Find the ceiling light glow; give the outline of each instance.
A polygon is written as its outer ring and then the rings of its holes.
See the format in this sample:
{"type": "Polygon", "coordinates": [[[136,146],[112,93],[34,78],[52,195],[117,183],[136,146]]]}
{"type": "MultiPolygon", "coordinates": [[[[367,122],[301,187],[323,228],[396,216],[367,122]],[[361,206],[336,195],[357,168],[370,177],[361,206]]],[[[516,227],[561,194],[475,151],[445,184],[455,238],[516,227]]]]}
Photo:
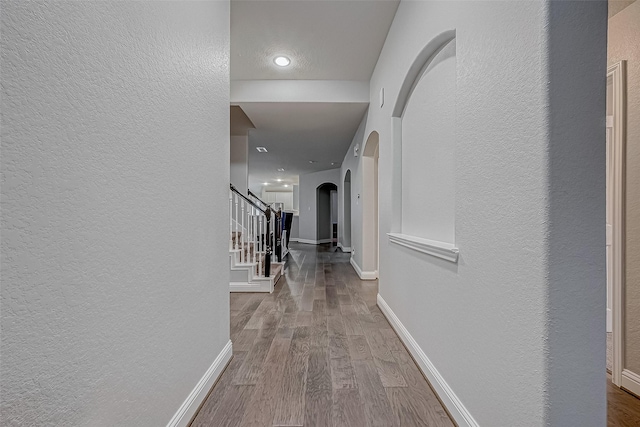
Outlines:
{"type": "Polygon", "coordinates": [[[285,189],[286,188],[290,186],[288,184],[284,184],[285,189]]]}
{"type": "Polygon", "coordinates": [[[280,172],[284,172],[286,170],[283,168],[278,168],[277,170],[280,172]]]}
{"type": "Polygon", "coordinates": [[[277,182],[282,182],[282,179],[277,179],[277,182]]]}
{"type": "Polygon", "coordinates": [[[268,185],[268,182],[264,182],[263,185],[266,185],[264,186],[268,185]]]}
{"type": "Polygon", "coordinates": [[[290,65],[291,62],[289,58],[284,56],[278,56],[274,59],[274,63],[279,66],[281,67],[285,67],[289,65],[290,65]]]}

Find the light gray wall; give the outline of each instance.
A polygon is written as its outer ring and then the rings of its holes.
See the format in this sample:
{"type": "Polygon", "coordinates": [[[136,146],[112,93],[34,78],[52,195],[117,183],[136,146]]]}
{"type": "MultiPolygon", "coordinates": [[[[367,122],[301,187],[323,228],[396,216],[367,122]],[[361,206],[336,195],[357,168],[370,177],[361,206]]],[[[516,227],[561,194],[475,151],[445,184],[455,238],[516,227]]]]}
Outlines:
{"type": "Polygon", "coordinates": [[[230,179],[232,184],[242,193],[246,195],[248,187],[248,136],[232,136],[230,138],[230,179]]]}
{"type": "Polygon", "coordinates": [[[610,65],[627,59],[627,120],[626,157],[626,227],[625,266],[626,270],[625,285],[626,291],[625,342],[626,350],[624,367],[640,375],[640,47],[640,2],[636,1],[609,19],[608,36],[608,61],[610,65]]]}
{"type": "Polygon", "coordinates": [[[3,426],[165,426],[229,340],[228,241],[219,237],[228,235],[228,204],[229,154],[229,2],[2,2],[2,288],[1,292],[2,366],[1,422],[3,426]]]}
{"type": "Polygon", "coordinates": [[[338,187],[340,179],[340,169],[332,169],[299,176],[299,238],[303,240],[312,241],[317,241],[317,222],[316,218],[317,212],[316,201],[316,191],[317,187],[324,183],[332,183],[338,187]]]}
{"type": "MultiPolygon", "coordinates": [[[[410,2],[401,2],[371,80],[371,105],[354,142],[362,147],[372,130],[380,134],[380,293],[479,426],[604,425],[606,421],[605,371],[604,176],[604,141],[606,2],[410,2]],[[456,69],[455,241],[461,252],[457,265],[389,243],[386,234],[397,219],[393,215],[392,179],[394,164],[391,117],[401,84],[418,53],[434,36],[456,29],[456,69]],[[381,109],[378,99],[381,87],[385,89],[385,104],[381,109]]],[[[347,168],[352,170],[354,261],[359,262],[362,236],[356,234],[363,217],[355,196],[362,191],[361,157],[354,158],[352,146],[342,164],[342,179],[347,168]]]]}
{"type": "Polygon", "coordinates": [[[352,201],[351,196],[351,171],[346,171],[342,181],[342,205],[338,204],[338,213],[339,243],[346,248],[351,248],[351,205],[352,201]],[[349,176],[347,181],[347,172],[349,176]]]}
{"type": "MultiPolygon", "coordinates": [[[[351,241],[350,243],[352,260],[359,266],[362,271],[363,266],[361,249],[363,240],[362,233],[362,228],[363,216],[361,199],[362,189],[362,174],[360,161],[365,138],[364,133],[367,122],[367,114],[365,114],[357,130],[353,140],[343,160],[340,171],[340,179],[341,183],[339,189],[340,193],[344,191],[344,178],[347,170],[351,170],[351,241]],[[357,144],[360,148],[358,157],[354,156],[354,148],[357,144]]],[[[344,206],[339,208],[339,220],[338,224],[340,237],[344,235],[344,206]]]]}

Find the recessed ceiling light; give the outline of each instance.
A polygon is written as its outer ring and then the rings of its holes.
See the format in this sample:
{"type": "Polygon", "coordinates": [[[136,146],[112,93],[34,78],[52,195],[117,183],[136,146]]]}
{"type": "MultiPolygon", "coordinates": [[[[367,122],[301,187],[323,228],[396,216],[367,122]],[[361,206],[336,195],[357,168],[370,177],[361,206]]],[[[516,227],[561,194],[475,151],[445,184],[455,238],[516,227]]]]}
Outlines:
{"type": "Polygon", "coordinates": [[[282,182],[282,179],[277,179],[277,182],[282,182]]]}
{"type": "Polygon", "coordinates": [[[266,153],[267,151],[268,150],[264,147],[256,147],[257,151],[262,153],[266,153]]]}
{"type": "Polygon", "coordinates": [[[284,185],[285,188],[290,186],[287,184],[284,185]]]}
{"type": "Polygon", "coordinates": [[[285,170],[284,168],[278,168],[277,171],[282,172],[286,171],[285,170]]]}
{"type": "Polygon", "coordinates": [[[310,165],[311,164],[315,163],[317,162],[313,160],[309,160],[310,165]]]}
{"type": "Polygon", "coordinates": [[[289,58],[285,56],[278,56],[274,59],[274,63],[279,66],[281,67],[285,67],[289,65],[290,65],[291,62],[289,58]]]}
{"type": "Polygon", "coordinates": [[[268,185],[268,182],[264,182],[263,185],[266,185],[264,186],[268,185]]]}

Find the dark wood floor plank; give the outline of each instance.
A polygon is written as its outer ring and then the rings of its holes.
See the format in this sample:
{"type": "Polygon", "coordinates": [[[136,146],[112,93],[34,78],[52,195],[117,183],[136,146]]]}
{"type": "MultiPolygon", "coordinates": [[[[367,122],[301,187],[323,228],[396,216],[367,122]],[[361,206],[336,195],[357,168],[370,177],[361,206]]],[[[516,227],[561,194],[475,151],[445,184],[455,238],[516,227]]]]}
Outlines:
{"type": "Polygon", "coordinates": [[[640,426],[640,399],[626,391],[619,388],[614,385],[611,380],[611,375],[607,374],[607,401],[608,405],[607,416],[607,423],[608,427],[636,427],[640,426]]]}
{"type": "Polygon", "coordinates": [[[358,390],[352,389],[338,389],[333,391],[333,427],[366,427],[366,418],[364,412],[364,406],[358,390]]]}
{"type": "Polygon", "coordinates": [[[301,300],[301,308],[300,306],[301,311],[309,311],[309,312],[313,310],[313,302],[315,293],[314,292],[314,284],[305,284],[301,300]]]}
{"type": "Polygon", "coordinates": [[[317,427],[328,426],[332,426],[332,387],[328,352],[326,348],[312,346],[310,351],[307,375],[307,384],[305,396],[305,416],[304,425],[317,427]]]}
{"type": "Polygon", "coordinates": [[[398,426],[399,422],[396,417],[393,411],[383,386],[378,375],[376,368],[372,361],[362,360],[352,362],[355,371],[361,398],[365,406],[365,414],[368,426],[373,427],[389,427],[398,426]]]}
{"type": "Polygon", "coordinates": [[[275,411],[275,406],[272,399],[273,395],[273,391],[279,389],[279,383],[282,379],[284,369],[285,365],[282,361],[286,359],[292,339],[282,338],[275,338],[264,363],[260,377],[255,387],[241,423],[242,427],[262,427],[272,425],[275,411]]]}
{"type": "Polygon", "coordinates": [[[382,383],[384,387],[407,387],[407,384],[397,363],[386,344],[385,339],[381,332],[376,329],[365,330],[365,335],[382,383]]]}
{"type": "Polygon", "coordinates": [[[245,352],[249,350],[252,346],[254,342],[258,335],[259,330],[253,329],[242,329],[237,335],[234,340],[233,336],[232,338],[233,352],[245,352]]]}
{"type": "Polygon", "coordinates": [[[425,389],[421,388],[412,388],[392,387],[386,389],[387,394],[391,406],[397,419],[399,420],[400,426],[407,427],[432,426],[448,426],[453,427],[454,425],[446,415],[441,413],[439,414],[434,412],[432,406],[428,404],[431,397],[425,389]]]}
{"type": "Polygon", "coordinates": [[[231,385],[226,391],[223,397],[219,408],[213,416],[211,421],[207,420],[202,420],[192,423],[190,427],[208,427],[212,426],[229,427],[235,427],[240,426],[245,412],[251,398],[253,392],[254,386],[241,386],[231,385]]]}
{"type": "Polygon", "coordinates": [[[310,328],[306,326],[296,328],[293,335],[289,352],[285,362],[284,371],[280,389],[273,399],[273,403],[275,407],[275,413],[273,421],[274,425],[290,426],[303,425],[304,421],[305,396],[307,383],[307,374],[310,346],[310,328]]]}
{"type": "Polygon", "coordinates": [[[277,331],[277,324],[272,324],[274,315],[266,315],[263,324],[269,326],[258,331],[258,335],[244,360],[243,364],[235,375],[233,385],[255,385],[257,382],[263,369],[263,364],[271,346],[277,331]]]}
{"type": "Polygon", "coordinates": [[[332,389],[353,389],[357,388],[357,384],[354,371],[349,356],[337,358],[330,358],[332,389]]]}
{"type": "Polygon", "coordinates": [[[199,427],[213,425],[214,416],[223,403],[226,395],[230,392],[232,384],[233,377],[243,363],[246,352],[237,352],[227,367],[200,409],[192,424],[193,427],[199,427]]]}
{"type": "Polygon", "coordinates": [[[312,324],[312,312],[302,311],[298,312],[296,320],[296,327],[307,326],[311,326],[312,324]]]}
{"type": "Polygon", "coordinates": [[[369,345],[366,339],[362,334],[357,336],[349,336],[348,338],[349,352],[351,360],[372,360],[373,358],[370,350],[369,345]]]}
{"type": "Polygon", "coordinates": [[[341,311],[342,315],[346,333],[348,335],[364,335],[362,327],[359,320],[359,316],[356,312],[354,305],[341,305],[341,311]]]}

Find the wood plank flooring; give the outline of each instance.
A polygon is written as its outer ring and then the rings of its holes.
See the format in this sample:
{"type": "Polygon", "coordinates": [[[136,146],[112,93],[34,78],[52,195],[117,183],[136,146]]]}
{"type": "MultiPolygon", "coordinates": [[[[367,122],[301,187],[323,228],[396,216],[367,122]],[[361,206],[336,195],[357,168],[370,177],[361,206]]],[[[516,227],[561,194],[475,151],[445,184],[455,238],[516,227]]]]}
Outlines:
{"type": "Polygon", "coordinates": [[[349,255],[338,252],[328,245],[313,246],[292,243],[284,275],[273,294],[231,293],[231,338],[233,343],[234,357],[193,421],[192,427],[216,426],[281,426],[332,427],[453,426],[452,422],[411,358],[376,305],[377,281],[360,281],[349,262],[349,255]]]}

